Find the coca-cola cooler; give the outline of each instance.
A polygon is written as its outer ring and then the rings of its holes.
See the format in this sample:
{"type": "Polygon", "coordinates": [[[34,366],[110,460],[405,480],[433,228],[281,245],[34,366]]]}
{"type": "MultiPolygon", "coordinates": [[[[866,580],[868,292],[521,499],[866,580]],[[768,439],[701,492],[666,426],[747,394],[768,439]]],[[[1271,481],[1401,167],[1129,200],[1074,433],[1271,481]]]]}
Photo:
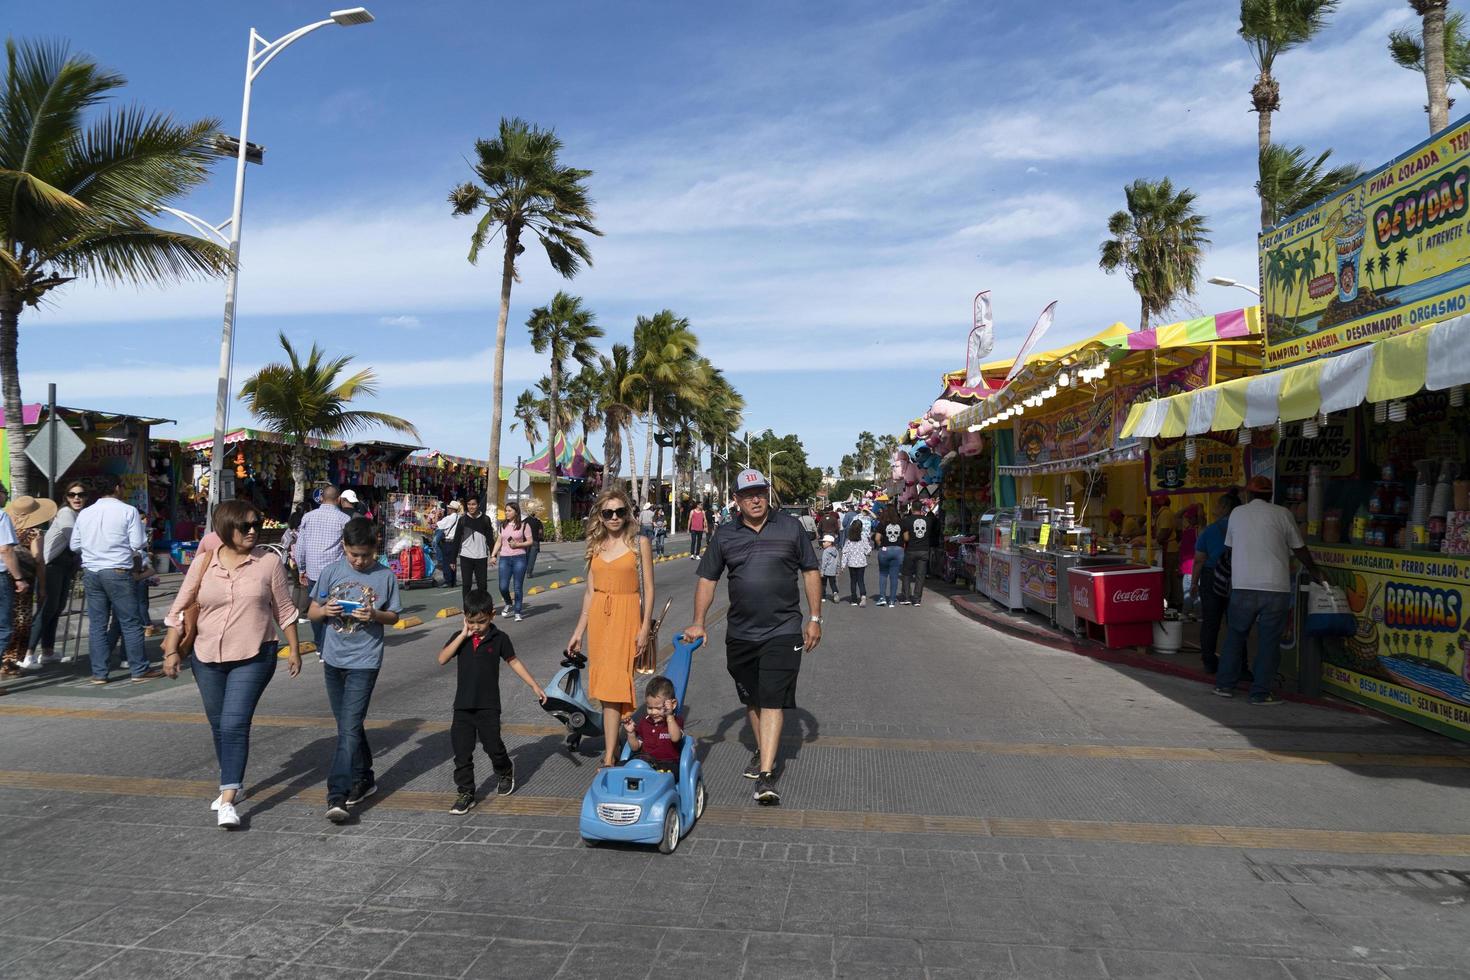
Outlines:
{"type": "Polygon", "coordinates": [[[1073,614],[1089,635],[1111,648],[1150,645],[1153,640],[1152,624],[1163,619],[1164,601],[1163,569],[1133,564],[1100,567],[1074,567],[1068,570],[1068,589],[1073,614]]]}

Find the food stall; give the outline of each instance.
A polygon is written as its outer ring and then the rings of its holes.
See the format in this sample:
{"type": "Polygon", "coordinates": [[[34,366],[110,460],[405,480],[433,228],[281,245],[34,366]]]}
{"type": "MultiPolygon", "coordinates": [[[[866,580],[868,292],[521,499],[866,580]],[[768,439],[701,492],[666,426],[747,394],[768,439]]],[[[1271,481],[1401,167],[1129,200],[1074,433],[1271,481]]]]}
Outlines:
{"type": "MultiPolygon", "coordinates": [[[[96,489],[114,478],[121,478],[124,488],[124,499],[145,514],[151,514],[149,432],[152,426],[168,423],[172,420],[57,406],[57,417],[75,432],[85,446],[79,457],[59,476],[58,485],[64,480],[81,480],[96,489]]],[[[0,409],[0,482],[7,488],[13,487],[11,468],[13,463],[4,426],[4,412],[0,409]]],[[[37,404],[22,405],[22,415],[29,439],[33,439],[46,420],[47,405],[37,404]]],[[[39,496],[48,492],[47,482],[40,471],[31,466],[28,475],[33,494],[39,496]]]]}

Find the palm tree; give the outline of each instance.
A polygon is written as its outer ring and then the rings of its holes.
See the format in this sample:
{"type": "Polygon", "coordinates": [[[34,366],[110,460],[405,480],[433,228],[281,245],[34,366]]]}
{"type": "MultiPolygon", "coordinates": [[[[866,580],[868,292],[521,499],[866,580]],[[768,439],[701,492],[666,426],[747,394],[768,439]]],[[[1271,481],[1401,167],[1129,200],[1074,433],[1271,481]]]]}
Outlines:
{"type": "Polygon", "coordinates": [[[878,439],[878,443],[874,458],[875,475],[880,481],[884,481],[893,457],[900,444],[900,440],[892,434],[885,434],[878,439]]]}
{"type": "Polygon", "coordinates": [[[184,124],[136,106],[98,109],[126,80],[60,44],[6,42],[6,80],[0,95],[0,375],[14,495],[30,492],[18,357],[20,311],[50,300],[51,290],[86,276],[108,283],[162,284],[177,280],[225,273],[231,262],[228,251],[207,240],[154,228],[147,221],[205,180],[216,154],[214,138],[220,123],[212,118],[184,124]]]}
{"type": "MultiPolygon", "coordinates": [[[[595,324],[595,315],[583,306],[581,298],[559,291],[547,306],[534,309],[527,322],[533,348],[538,353],[550,355],[550,369],[546,390],[548,401],[548,439],[553,455],[550,472],[555,487],[557,434],[563,434],[561,397],[564,377],[569,359],[584,367],[590,367],[598,356],[592,341],[603,336],[603,330],[595,324]]],[[[552,506],[553,533],[557,541],[561,539],[560,507],[552,506]]]]}
{"type": "Polygon", "coordinates": [[[1374,260],[1371,256],[1365,256],[1362,263],[1369,282],[1370,290],[1376,293],[1376,264],[1374,260]]]}
{"type": "Polygon", "coordinates": [[[1400,247],[1394,255],[1394,262],[1397,267],[1397,271],[1395,287],[1400,286],[1403,271],[1409,260],[1409,251],[1407,247],[1400,247]]]}
{"type": "Polygon", "coordinates": [[[877,439],[873,433],[865,430],[859,433],[856,441],[854,456],[860,472],[872,476],[873,472],[873,462],[878,446],[877,439]]]}
{"type": "Polygon", "coordinates": [[[1178,300],[1194,292],[1205,247],[1210,244],[1205,218],[1194,210],[1195,194],[1186,188],[1176,192],[1168,178],[1156,182],[1140,179],[1124,188],[1127,210],[1117,211],[1108,221],[1108,231],[1112,238],[1101,245],[1100,267],[1106,272],[1125,271],[1141,301],[1141,329],[1147,329],[1152,317],[1163,313],[1178,300]]]}
{"type": "Polygon", "coordinates": [[[1271,144],[1260,154],[1258,165],[1259,178],[1256,186],[1266,211],[1267,227],[1274,226],[1287,217],[1326,199],[1361,178],[1363,171],[1357,164],[1346,164],[1324,169],[1332,153],[1330,148],[1312,160],[1303,146],[1290,147],[1280,144],[1271,144]]]}
{"type": "Polygon", "coordinates": [[[540,404],[534,394],[528,389],[520,393],[512,415],[519,421],[510,425],[513,432],[519,423],[533,457],[536,452],[536,443],[540,440],[539,422],[543,416],[540,404]]]}
{"type": "MultiPolygon", "coordinates": [[[[617,484],[620,472],[623,434],[627,429],[636,410],[626,395],[630,388],[628,379],[632,372],[630,364],[630,349],[624,344],[614,344],[610,355],[600,355],[598,370],[600,384],[597,390],[597,407],[602,417],[604,436],[604,458],[603,489],[609,489],[617,484]]],[[[631,476],[634,481],[636,491],[636,473],[631,476]]]]}
{"type": "Polygon", "coordinates": [[[1299,320],[1302,300],[1308,294],[1311,281],[1315,277],[1319,263],[1324,257],[1323,253],[1317,248],[1315,238],[1298,250],[1298,284],[1301,291],[1298,295],[1297,302],[1293,317],[1294,321],[1299,320]]]}
{"type": "Polygon", "coordinates": [[[342,375],[354,358],[350,355],[329,359],[315,343],[304,361],[283,332],[278,337],[288,361],[266,365],[243,383],[240,394],[253,416],[272,431],[286,438],[291,446],[291,472],[293,483],[293,508],[304,500],[306,485],[306,444],[308,439],[332,439],[354,436],[377,425],[418,438],[418,432],[410,422],[391,414],[349,408],[357,398],[374,396],[378,388],[374,371],[365,368],[343,379],[342,375]]]}
{"type": "MultiPolygon", "coordinates": [[[[1280,55],[1308,41],[1324,27],[1327,17],[1338,5],[1338,0],[1241,0],[1239,33],[1250,50],[1259,72],[1251,91],[1253,110],[1258,113],[1258,152],[1264,153],[1271,142],[1271,114],[1280,108],[1280,89],[1274,74],[1275,61],[1280,55]]],[[[1261,207],[1261,228],[1270,227],[1267,203],[1263,197],[1261,207]]]]}
{"type": "MultiPolygon", "coordinates": [[[[723,444],[728,444],[729,437],[738,433],[742,427],[745,401],[719,369],[710,366],[705,404],[695,410],[693,419],[713,457],[715,448],[723,444]]],[[[728,490],[729,478],[728,458],[721,467],[725,477],[721,482],[722,490],[728,490]]]]}
{"type": "Polygon", "coordinates": [[[1421,35],[1417,38],[1409,31],[1395,30],[1389,36],[1389,49],[1392,59],[1402,67],[1423,73],[1429,98],[1426,108],[1431,136],[1448,127],[1448,84],[1453,81],[1470,88],[1470,40],[1466,34],[1465,19],[1463,13],[1448,14],[1449,0],[1409,0],[1410,5],[1421,18],[1421,35]]]}
{"type": "Polygon", "coordinates": [[[666,309],[650,317],[639,316],[635,324],[631,370],[626,380],[627,394],[643,412],[646,436],[642,498],[647,499],[652,487],[652,464],[655,427],[671,417],[673,406],[681,399],[697,404],[703,401],[704,377],[699,364],[698,341],[687,320],[666,309]]]}
{"type": "Polygon", "coordinates": [[[466,182],[453,189],[448,196],[454,216],[466,216],[484,210],[472,234],[468,260],[475,265],[482,249],[498,235],[503,235],[502,275],[495,350],[487,484],[493,508],[498,498],[505,345],[512,283],[518,279],[516,260],[525,248],[522,239],[530,234],[539,240],[553,269],[564,278],[572,279],[584,265],[592,265],[590,250],[582,235],[602,235],[592,223],[596,217],[584,182],[593,172],[561,165],[559,155],[564,143],[552,132],[535,127],[523,120],[502,118],[496,138],[476,140],[474,171],[480,182],[466,182]]]}
{"type": "Polygon", "coordinates": [[[1388,287],[1387,282],[1387,276],[1391,265],[1391,261],[1387,252],[1385,251],[1379,254],[1377,261],[1379,274],[1383,281],[1383,287],[1386,291],[1388,287]]]}
{"type": "Polygon", "coordinates": [[[580,423],[583,442],[589,442],[592,434],[603,425],[598,405],[599,375],[594,365],[584,365],[577,374],[567,379],[565,398],[570,409],[580,423]]]}

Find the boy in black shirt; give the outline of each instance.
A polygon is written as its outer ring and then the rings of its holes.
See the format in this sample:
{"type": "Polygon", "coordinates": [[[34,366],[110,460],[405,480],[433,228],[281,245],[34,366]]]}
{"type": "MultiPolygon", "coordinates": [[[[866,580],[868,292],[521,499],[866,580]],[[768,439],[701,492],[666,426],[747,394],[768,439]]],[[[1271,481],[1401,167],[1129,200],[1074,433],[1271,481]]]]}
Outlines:
{"type": "Polygon", "coordinates": [[[476,805],[473,755],[477,737],[490,758],[497,777],[497,794],[503,796],[512,794],[516,788],[513,764],[500,735],[501,713],[499,682],[499,665],[502,660],[531,688],[541,703],[547,701],[544,691],[516,656],[509,637],[493,625],[495,609],[490,593],[482,589],[473,589],[465,598],[462,629],[445,646],[437,658],[441,666],[458,657],[457,686],[450,732],[455,764],[454,776],[458,795],[450,813],[465,814],[476,805]]]}

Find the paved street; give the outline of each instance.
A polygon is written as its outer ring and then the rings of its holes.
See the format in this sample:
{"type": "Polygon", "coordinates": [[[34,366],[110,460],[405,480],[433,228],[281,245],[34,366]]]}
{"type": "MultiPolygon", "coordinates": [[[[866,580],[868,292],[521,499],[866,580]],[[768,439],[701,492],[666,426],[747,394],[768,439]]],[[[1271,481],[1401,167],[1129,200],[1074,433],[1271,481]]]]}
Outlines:
{"type": "MultiPolygon", "coordinates": [[[[313,657],[297,680],[278,672],[257,714],[241,832],[219,832],[208,809],[218,777],[196,690],[187,679],[93,689],[63,673],[15,689],[0,701],[0,825],[5,857],[0,869],[0,977],[39,977],[743,977],[1102,977],[1449,980],[1465,976],[1470,887],[1470,751],[1456,743],[1365,714],[1294,704],[1262,709],[1210,697],[1205,686],[1054,651],[985,630],[931,592],[921,609],[831,608],[824,645],[806,661],[783,759],[781,809],[755,807],[740,773],[750,751],[715,627],[691,679],[689,728],[700,737],[711,808],[674,855],[581,845],[574,812],[596,764],[596,743],[569,757],[557,728],[513,679],[506,679],[507,733],[522,789],[455,818],[447,728],[454,676],[433,657],[455,622],[430,618],[452,595],[436,589],[411,594],[427,623],[393,634],[370,716],[381,791],[344,827],[323,820],[324,778],[334,728],[313,657]]],[[[578,586],[537,595],[511,634],[533,674],[549,679],[583,593],[578,586]]],[[[688,621],[694,563],[680,558],[657,566],[660,595],[674,598],[670,632],[688,621]]],[[[563,579],[576,572],[569,558],[547,569],[563,579]]],[[[477,757],[484,792],[489,763],[477,757]]]]}

